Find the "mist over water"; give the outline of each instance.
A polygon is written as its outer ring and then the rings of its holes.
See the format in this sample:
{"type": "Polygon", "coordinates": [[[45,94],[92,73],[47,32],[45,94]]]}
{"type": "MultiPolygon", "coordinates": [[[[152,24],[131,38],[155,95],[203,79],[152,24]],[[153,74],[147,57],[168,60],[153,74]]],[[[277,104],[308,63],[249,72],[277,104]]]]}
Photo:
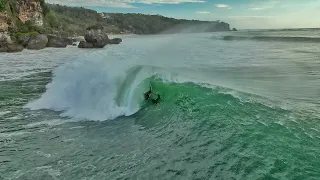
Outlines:
{"type": "Polygon", "coordinates": [[[320,175],[319,151],[320,147],[319,103],[320,81],[320,57],[317,41],[302,41],[301,39],[315,38],[313,30],[290,32],[242,32],[183,34],[144,36],[125,36],[122,44],[97,50],[84,50],[71,47],[63,50],[49,49],[38,51],[25,51],[20,54],[0,54],[0,60],[0,141],[1,145],[0,168],[0,179],[317,179],[320,175]],[[154,91],[162,96],[161,103],[140,109],[139,105],[143,100],[143,93],[148,90],[150,81],[154,91]],[[232,37],[232,41],[225,41],[224,37],[232,37]],[[258,40],[251,37],[264,37],[258,40]]]}

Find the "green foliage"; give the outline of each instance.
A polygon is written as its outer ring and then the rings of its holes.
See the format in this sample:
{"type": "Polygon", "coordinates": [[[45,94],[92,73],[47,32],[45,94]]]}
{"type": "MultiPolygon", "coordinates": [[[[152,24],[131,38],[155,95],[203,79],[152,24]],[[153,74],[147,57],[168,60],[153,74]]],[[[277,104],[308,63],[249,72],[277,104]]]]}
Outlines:
{"type": "Polygon", "coordinates": [[[43,14],[46,16],[50,11],[50,9],[46,3],[45,0],[39,0],[40,2],[41,8],[42,6],[43,14]]]}
{"type": "Polygon", "coordinates": [[[15,32],[18,32],[25,33],[33,31],[37,31],[38,26],[37,28],[31,21],[27,21],[23,24],[21,21],[17,21],[16,23],[17,29],[16,27],[15,32]]]}
{"type": "Polygon", "coordinates": [[[153,15],[135,14],[131,13],[127,14],[115,13],[109,13],[101,14],[93,10],[83,8],[75,7],[69,7],[60,5],[56,5],[48,4],[51,10],[55,12],[59,22],[61,23],[62,29],[58,29],[61,30],[71,32],[79,34],[84,34],[85,30],[84,28],[91,24],[96,24],[93,26],[88,27],[89,29],[94,28],[100,29],[103,25],[104,30],[109,33],[124,33],[147,34],[155,34],[163,32],[171,33],[174,32],[179,32],[185,29],[191,29],[188,27],[193,26],[190,31],[193,32],[201,32],[224,31],[229,31],[230,29],[228,24],[223,22],[195,21],[197,20],[186,20],[170,18],[158,15],[153,15]]]}
{"type": "Polygon", "coordinates": [[[18,42],[19,42],[23,41],[23,38],[26,37],[31,37],[31,36],[39,34],[38,32],[34,31],[32,32],[23,33],[19,32],[15,33],[14,32],[13,37],[14,35],[18,42]]]}
{"type": "Polygon", "coordinates": [[[40,27],[36,26],[30,21],[26,21],[24,24],[20,21],[16,21],[16,28],[10,32],[13,34],[14,34],[14,37],[18,37],[16,35],[18,34],[22,34],[27,33],[34,32],[42,34],[48,33],[48,29],[43,28],[45,27],[40,27]]]}
{"type": "Polygon", "coordinates": [[[219,21],[213,22],[205,21],[187,20],[170,18],[158,15],[148,15],[133,13],[126,14],[116,13],[105,13],[101,14],[96,11],[78,7],[70,7],[58,5],[48,4],[43,0],[39,0],[41,6],[43,11],[44,19],[44,26],[40,27],[36,26],[30,21],[24,24],[18,19],[19,6],[17,6],[16,0],[0,0],[0,11],[6,10],[15,26],[14,30],[9,30],[14,33],[27,33],[31,32],[44,33],[58,33],[68,35],[83,35],[86,29],[102,29],[109,33],[124,33],[147,34],[155,34],[163,32],[167,33],[178,32],[188,28],[192,32],[196,32],[229,31],[230,29],[229,24],[219,21]],[[94,24],[93,26],[87,26],[94,24]]]}
{"type": "Polygon", "coordinates": [[[24,37],[31,37],[31,36],[39,34],[39,33],[34,31],[32,32],[25,32],[27,33],[17,32],[11,33],[11,39],[15,42],[20,44],[21,43],[24,41],[24,37]]]}
{"type": "Polygon", "coordinates": [[[86,28],[88,29],[85,30],[102,30],[105,28],[100,24],[94,24],[96,25],[92,25],[86,28]]]}
{"type": "Polygon", "coordinates": [[[5,9],[5,4],[4,0],[0,0],[0,12],[4,11],[5,9]]]}
{"type": "Polygon", "coordinates": [[[45,17],[45,21],[48,23],[51,28],[58,28],[60,25],[59,21],[55,13],[55,12],[50,10],[46,15],[45,17]]]}

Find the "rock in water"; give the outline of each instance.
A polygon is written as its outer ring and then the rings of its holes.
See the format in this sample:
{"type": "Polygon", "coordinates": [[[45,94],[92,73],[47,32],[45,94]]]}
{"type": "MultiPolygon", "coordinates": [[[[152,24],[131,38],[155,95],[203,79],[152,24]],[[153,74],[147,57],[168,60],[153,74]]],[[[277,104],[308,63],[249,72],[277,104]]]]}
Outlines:
{"type": "Polygon", "coordinates": [[[84,36],[80,36],[78,37],[74,37],[72,38],[74,43],[75,42],[85,41],[84,36]]]}
{"type": "Polygon", "coordinates": [[[0,52],[6,52],[10,53],[17,52],[21,52],[23,50],[23,46],[19,44],[4,44],[0,43],[0,52]]]}
{"type": "Polygon", "coordinates": [[[99,42],[95,43],[92,43],[94,48],[103,48],[109,43],[103,42],[99,42]]]}
{"type": "Polygon", "coordinates": [[[106,45],[107,45],[110,40],[105,32],[101,29],[89,29],[91,30],[87,30],[84,37],[86,41],[86,42],[91,43],[93,44],[94,48],[102,48],[106,45]]]}
{"type": "Polygon", "coordinates": [[[123,41],[122,40],[121,38],[116,38],[112,39],[108,42],[111,44],[119,44],[123,41]]]}
{"type": "Polygon", "coordinates": [[[117,38],[110,40],[108,36],[104,30],[103,31],[103,26],[99,25],[95,25],[87,28],[84,38],[85,38],[85,41],[81,41],[79,45],[77,46],[80,48],[102,48],[106,46],[104,45],[111,44],[118,44],[122,42],[122,40],[121,38],[117,38]]]}
{"type": "Polygon", "coordinates": [[[10,35],[6,32],[0,32],[0,43],[4,44],[8,44],[12,43],[12,41],[10,35]]]}
{"type": "Polygon", "coordinates": [[[13,44],[10,37],[7,33],[0,33],[0,52],[19,52],[23,50],[23,46],[18,44],[13,44]]]}
{"type": "Polygon", "coordinates": [[[69,37],[63,37],[63,38],[67,45],[73,45],[74,41],[74,39],[69,37]]]}
{"type": "Polygon", "coordinates": [[[8,44],[7,48],[7,52],[9,53],[20,52],[25,48],[21,45],[19,44],[8,44]]]}
{"type": "Polygon", "coordinates": [[[63,48],[65,48],[67,46],[67,42],[66,44],[65,39],[57,36],[54,36],[50,35],[49,37],[48,35],[48,40],[47,47],[63,48]]]}
{"type": "Polygon", "coordinates": [[[39,35],[35,35],[31,36],[26,48],[29,49],[37,50],[42,49],[46,47],[48,42],[48,38],[47,36],[42,34],[37,34],[39,35]]]}
{"type": "Polygon", "coordinates": [[[26,47],[27,46],[30,39],[30,36],[25,36],[21,37],[21,39],[19,41],[20,44],[24,47],[26,47]]]}
{"type": "Polygon", "coordinates": [[[85,41],[81,41],[78,46],[78,48],[94,48],[94,47],[93,43],[90,43],[85,41]]]}

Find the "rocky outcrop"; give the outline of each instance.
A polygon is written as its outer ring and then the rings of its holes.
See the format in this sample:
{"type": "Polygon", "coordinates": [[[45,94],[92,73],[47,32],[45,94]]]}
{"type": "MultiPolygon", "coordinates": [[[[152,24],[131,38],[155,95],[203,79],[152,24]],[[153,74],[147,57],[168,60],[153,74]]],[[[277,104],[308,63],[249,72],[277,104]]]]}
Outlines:
{"type": "Polygon", "coordinates": [[[109,44],[119,44],[123,41],[122,40],[121,38],[113,38],[115,39],[111,39],[109,42],[109,44]]]}
{"type": "Polygon", "coordinates": [[[48,40],[47,47],[63,48],[64,48],[68,45],[67,44],[64,38],[56,36],[54,36],[50,35],[49,37],[48,35],[48,40]]]}
{"type": "Polygon", "coordinates": [[[86,41],[85,40],[83,36],[79,36],[77,37],[73,37],[74,42],[86,41]]]}
{"type": "Polygon", "coordinates": [[[80,41],[79,46],[78,44],[78,48],[94,48],[94,47],[93,43],[91,43],[84,41],[80,41]]]}
{"type": "Polygon", "coordinates": [[[3,5],[5,8],[0,11],[0,32],[8,32],[14,29],[15,29],[22,24],[22,25],[28,22],[32,23],[32,25],[41,26],[43,25],[43,11],[39,0],[12,0],[8,1],[4,0],[0,0],[3,5]]]}
{"type": "Polygon", "coordinates": [[[37,50],[42,49],[46,47],[48,43],[48,38],[47,36],[42,34],[37,34],[39,35],[35,35],[31,36],[26,47],[28,49],[37,50]]]}
{"type": "Polygon", "coordinates": [[[12,42],[11,38],[7,32],[0,32],[0,43],[12,43],[12,42]]]}
{"type": "Polygon", "coordinates": [[[87,43],[92,43],[94,48],[102,48],[106,45],[107,45],[110,40],[108,37],[108,35],[102,30],[104,29],[89,29],[91,30],[87,30],[84,37],[87,43]]]}
{"type": "Polygon", "coordinates": [[[232,31],[237,31],[237,29],[235,28],[233,28],[232,31]]]}
{"type": "Polygon", "coordinates": [[[23,46],[18,44],[13,44],[10,37],[7,33],[0,33],[0,52],[19,52],[23,50],[23,46]]]}
{"type": "Polygon", "coordinates": [[[6,32],[8,31],[11,24],[11,21],[9,17],[6,12],[0,12],[0,32],[6,32]]]}
{"type": "Polygon", "coordinates": [[[63,37],[63,39],[67,45],[74,45],[72,44],[76,41],[72,38],[68,37],[63,37]]]}
{"type": "Polygon", "coordinates": [[[43,24],[43,11],[39,0],[19,0],[21,1],[17,1],[18,9],[18,17],[19,19],[23,24],[27,22],[27,21],[31,21],[34,25],[38,26],[42,26],[43,24]]]}
{"type": "Polygon", "coordinates": [[[29,36],[25,35],[27,36],[23,36],[19,39],[19,43],[24,47],[26,47],[27,46],[31,36],[29,36]]]}
{"type": "Polygon", "coordinates": [[[122,42],[122,40],[121,38],[109,39],[108,35],[106,33],[101,26],[95,26],[92,28],[87,29],[87,30],[84,37],[85,41],[81,41],[78,46],[80,48],[102,48],[106,46],[108,44],[118,44],[122,42]]]}
{"type": "Polygon", "coordinates": [[[23,50],[23,46],[19,44],[1,44],[0,42],[0,52],[6,52],[10,53],[17,52],[21,52],[23,50]]]}

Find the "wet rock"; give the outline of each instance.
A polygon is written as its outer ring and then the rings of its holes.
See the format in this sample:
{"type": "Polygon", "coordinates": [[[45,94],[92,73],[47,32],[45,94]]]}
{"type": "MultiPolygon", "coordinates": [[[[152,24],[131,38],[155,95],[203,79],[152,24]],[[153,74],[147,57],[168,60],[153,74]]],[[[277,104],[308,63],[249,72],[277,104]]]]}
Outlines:
{"type": "Polygon", "coordinates": [[[30,36],[23,36],[19,39],[19,43],[24,47],[26,47],[27,46],[30,39],[30,36]]]}
{"type": "Polygon", "coordinates": [[[18,44],[8,44],[7,48],[7,52],[12,53],[17,52],[21,52],[24,48],[22,45],[18,44]]]}
{"type": "Polygon", "coordinates": [[[39,35],[34,35],[30,37],[29,41],[26,47],[28,49],[37,50],[42,49],[46,47],[48,43],[48,38],[47,36],[42,34],[37,34],[39,35]]]}
{"type": "Polygon", "coordinates": [[[106,45],[107,45],[110,40],[105,32],[101,29],[89,29],[91,30],[87,30],[84,37],[86,41],[86,42],[91,43],[93,44],[94,48],[102,48],[106,45]]]}
{"type": "Polygon", "coordinates": [[[48,40],[47,47],[63,48],[65,48],[67,45],[67,43],[66,43],[64,38],[56,36],[54,36],[50,35],[49,37],[48,35],[48,40]]]}
{"type": "Polygon", "coordinates": [[[63,37],[63,39],[67,45],[74,45],[72,44],[76,41],[72,38],[68,37],[63,37]]]}
{"type": "Polygon", "coordinates": [[[94,47],[93,43],[90,43],[85,41],[81,41],[78,46],[78,48],[94,48],[94,47]]]}
{"type": "Polygon", "coordinates": [[[20,52],[25,48],[22,45],[18,44],[12,44],[4,43],[0,43],[0,52],[7,52],[9,53],[20,52]]]}
{"type": "Polygon", "coordinates": [[[23,50],[23,46],[18,44],[14,44],[11,39],[9,35],[7,34],[9,33],[0,33],[0,52],[21,52],[23,50]]]}
{"type": "Polygon", "coordinates": [[[122,40],[121,38],[113,38],[115,39],[111,39],[109,42],[109,44],[119,44],[123,41],[122,40]]]}

